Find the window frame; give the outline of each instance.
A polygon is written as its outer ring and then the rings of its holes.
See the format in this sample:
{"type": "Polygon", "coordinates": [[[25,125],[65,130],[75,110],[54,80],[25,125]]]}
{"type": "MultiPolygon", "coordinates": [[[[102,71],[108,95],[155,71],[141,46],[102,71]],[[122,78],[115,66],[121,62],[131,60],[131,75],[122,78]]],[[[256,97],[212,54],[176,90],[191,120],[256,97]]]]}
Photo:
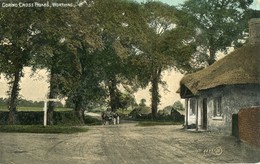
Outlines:
{"type": "Polygon", "coordinates": [[[220,95],[219,97],[215,97],[213,100],[213,119],[218,119],[222,120],[223,118],[223,113],[222,102],[222,98],[220,95]]]}
{"type": "Polygon", "coordinates": [[[189,101],[189,115],[191,116],[195,116],[196,114],[196,100],[197,102],[196,98],[190,98],[189,101]]]}

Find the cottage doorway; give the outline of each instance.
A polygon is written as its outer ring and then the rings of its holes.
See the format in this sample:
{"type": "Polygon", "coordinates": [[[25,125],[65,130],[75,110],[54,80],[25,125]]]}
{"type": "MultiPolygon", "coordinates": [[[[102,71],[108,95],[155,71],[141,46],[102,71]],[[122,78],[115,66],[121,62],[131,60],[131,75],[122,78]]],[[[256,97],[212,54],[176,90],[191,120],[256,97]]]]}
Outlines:
{"type": "Polygon", "coordinates": [[[202,129],[207,130],[207,98],[204,98],[203,100],[203,104],[202,119],[202,129]]]}

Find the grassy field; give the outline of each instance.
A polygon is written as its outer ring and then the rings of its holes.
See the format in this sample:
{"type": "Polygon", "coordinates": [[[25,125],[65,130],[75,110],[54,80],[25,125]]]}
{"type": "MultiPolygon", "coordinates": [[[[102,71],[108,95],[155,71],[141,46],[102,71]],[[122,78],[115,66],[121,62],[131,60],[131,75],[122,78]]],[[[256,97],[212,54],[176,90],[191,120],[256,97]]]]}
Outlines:
{"type": "Polygon", "coordinates": [[[138,126],[150,126],[165,125],[181,125],[184,123],[180,122],[166,121],[154,121],[150,120],[152,121],[140,121],[138,122],[138,126]]]}
{"type": "MultiPolygon", "coordinates": [[[[43,107],[19,107],[18,105],[17,110],[20,111],[33,111],[31,112],[36,111],[43,111],[43,107]]],[[[70,108],[63,108],[57,107],[56,106],[55,111],[71,111],[74,109],[70,108]]],[[[5,106],[0,106],[0,111],[8,111],[7,107],[5,106]]]]}
{"type": "Polygon", "coordinates": [[[130,114],[132,110],[117,110],[117,113],[125,115],[129,115],[130,114]]]}

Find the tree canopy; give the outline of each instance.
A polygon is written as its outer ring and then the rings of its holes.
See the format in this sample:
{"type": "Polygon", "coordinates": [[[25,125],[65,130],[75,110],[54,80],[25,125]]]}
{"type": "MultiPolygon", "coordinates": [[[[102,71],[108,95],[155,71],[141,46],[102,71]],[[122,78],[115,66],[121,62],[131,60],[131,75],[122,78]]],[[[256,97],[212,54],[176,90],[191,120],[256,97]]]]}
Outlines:
{"type": "Polygon", "coordinates": [[[234,1],[221,0],[215,1],[217,0],[187,0],[182,6],[182,11],[183,11],[189,14],[190,25],[197,29],[197,33],[195,37],[198,48],[199,55],[201,56],[200,59],[205,61],[206,63],[210,65],[216,61],[216,53],[219,51],[225,52],[230,47],[234,47],[238,45],[240,40],[244,39],[244,35],[247,28],[248,16],[247,12],[249,8],[250,4],[252,4],[253,0],[232,0],[234,1]]]}
{"type": "MultiPolygon", "coordinates": [[[[247,10],[252,0],[243,1],[239,0],[228,1],[224,0],[217,1],[213,0],[207,0],[185,1],[181,9],[160,2],[150,1],[143,3],[138,3],[134,1],[116,0],[96,0],[86,1],[77,7],[59,8],[0,8],[0,72],[5,74],[10,83],[10,96],[9,100],[10,122],[15,124],[15,114],[19,92],[19,83],[22,76],[24,66],[30,66],[34,68],[46,69],[49,73],[49,93],[48,98],[64,97],[68,98],[68,102],[72,102],[75,112],[82,122],[84,110],[92,103],[107,101],[107,105],[113,110],[126,107],[135,102],[131,95],[140,87],[144,88],[149,86],[151,95],[151,113],[156,119],[157,109],[160,102],[159,85],[164,83],[161,76],[163,71],[170,69],[185,72],[193,70],[196,65],[200,65],[204,61],[211,65],[215,60],[217,51],[226,51],[228,46],[236,45],[243,36],[245,31],[249,13],[247,10]],[[126,90],[121,92],[120,87],[126,90]]],[[[55,103],[49,103],[48,110],[50,125],[55,103]]]]}
{"type": "Polygon", "coordinates": [[[191,55],[194,51],[194,47],[192,43],[192,39],[191,35],[193,31],[190,29],[183,23],[184,19],[178,14],[182,11],[178,11],[175,7],[171,6],[158,2],[149,2],[142,4],[143,8],[143,17],[145,21],[146,26],[145,30],[144,35],[145,36],[136,47],[138,50],[138,55],[135,55],[132,59],[139,69],[139,73],[137,75],[140,81],[147,85],[150,84],[151,86],[150,93],[151,91],[151,105],[153,118],[156,118],[157,110],[160,101],[159,88],[159,84],[163,84],[163,81],[161,79],[161,75],[162,71],[172,68],[179,70],[185,70],[189,68],[189,63],[191,55]]]}
{"type": "Polygon", "coordinates": [[[34,24],[37,20],[38,10],[28,9],[23,8],[18,10],[13,10],[10,8],[0,8],[0,16],[1,14],[0,23],[0,70],[5,76],[9,80],[10,90],[8,91],[9,99],[8,103],[9,115],[9,123],[14,125],[16,121],[15,116],[16,111],[16,107],[18,103],[19,91],[20,90],[19,83],[23,74],[23,67],[28,66],[31,56],[31,52],[33,48],[34,44],[33,40],[37,33],[37,29],[35,29],[34,24]],[[24,21],[24,18],[28,18],[27,21],[24,21]]]}

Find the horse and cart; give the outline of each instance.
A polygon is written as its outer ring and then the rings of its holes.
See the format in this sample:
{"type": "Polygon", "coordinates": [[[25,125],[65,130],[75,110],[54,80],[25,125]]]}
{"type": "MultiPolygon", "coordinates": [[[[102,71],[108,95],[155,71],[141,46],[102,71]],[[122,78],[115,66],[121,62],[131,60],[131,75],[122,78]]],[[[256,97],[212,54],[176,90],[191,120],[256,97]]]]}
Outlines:
{"type": "Polygon", "coordinates": [[[114,124],[112,125],[119,124],[119,115],[116,113],[109,111],[104,111],[106,112],[102,112],[101,115],[102,120],[103,124],[104,125],[106,125],[109,124],[107,125],[114,124]]]}

